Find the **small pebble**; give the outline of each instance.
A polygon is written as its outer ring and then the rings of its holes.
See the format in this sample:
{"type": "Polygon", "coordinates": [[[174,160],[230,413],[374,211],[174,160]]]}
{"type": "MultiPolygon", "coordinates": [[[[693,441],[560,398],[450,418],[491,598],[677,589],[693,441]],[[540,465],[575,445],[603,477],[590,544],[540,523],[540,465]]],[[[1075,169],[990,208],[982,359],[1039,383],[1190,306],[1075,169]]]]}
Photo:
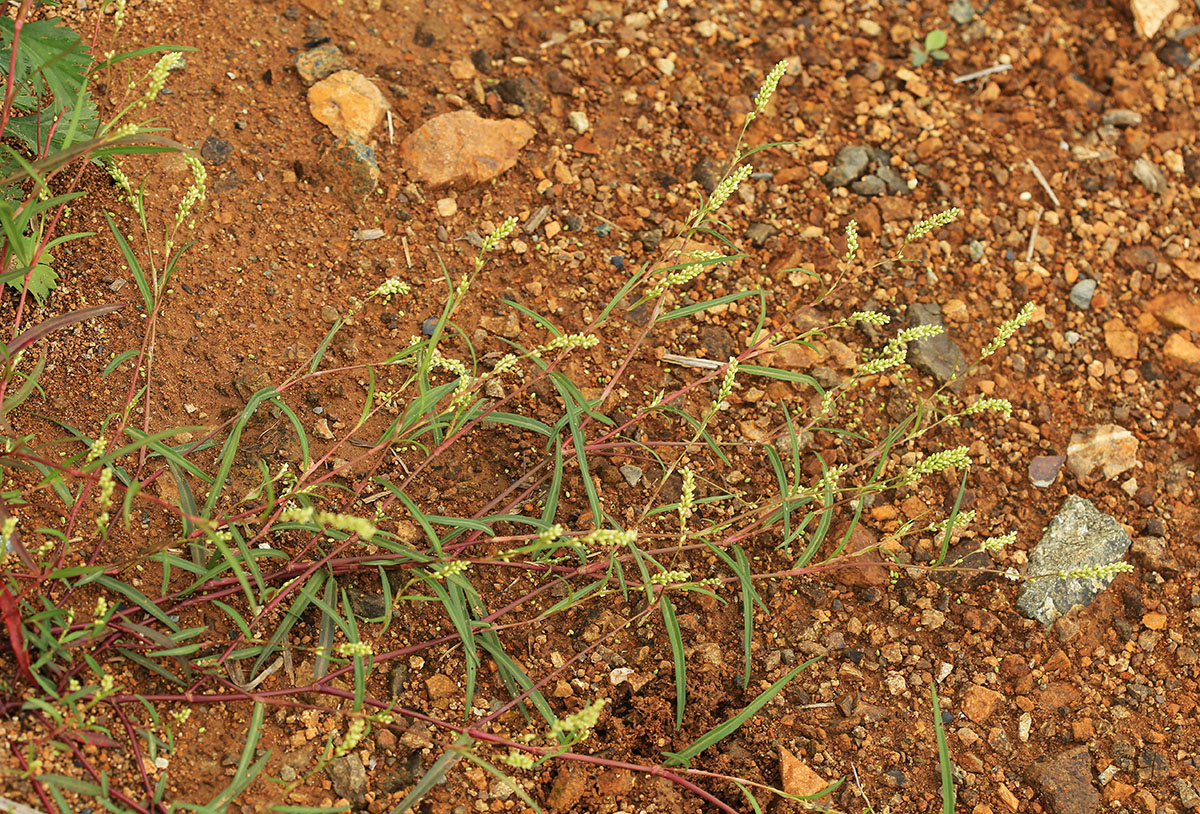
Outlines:
{"type": "Polygon", "coordinates": [[[590,122],[585,112],[581,111],[574,111],[567,114],[567,120],[570,127],[578,133],[582,134],[588,131],[590,127],[590,122]]]}
{"type": "Polygon", "coordinates": [[[442,217],[450,217],[456,214],[458,210],[457,203],[453,198],[441,198],[436,203],[437,213],[442,217]]]}
{"type": "Polygon", "coordinates": [[[625,265],[625,259],[620,256],[610,256],[610,262],[613,266],[619,270],[624,269],[625,265]]]}

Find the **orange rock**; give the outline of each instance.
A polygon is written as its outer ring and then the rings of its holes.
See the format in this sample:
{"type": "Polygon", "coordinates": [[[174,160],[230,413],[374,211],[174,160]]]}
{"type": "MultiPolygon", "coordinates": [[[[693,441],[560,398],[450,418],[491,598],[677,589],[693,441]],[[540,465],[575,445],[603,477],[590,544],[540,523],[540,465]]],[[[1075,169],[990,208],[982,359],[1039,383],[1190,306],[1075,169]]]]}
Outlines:
{"type": "Polygon", "coordinates": [[[1186,338],[1183,333],[1175,333],[1169,337],[1164,348],[1164,355],[1168,362],[1176,366],[1195,371],[1200,371],[1200,347],[1186,338]]]}
{"type": "Polygon", "coordinates": [[[309,108],[314,118],[327,125],[337,137],[350,137],[364,143],[368,141],[370,132],[383,120],[388,105],[379,89],[363,75],[353,71],[343,70],[335,73],[315,84],[308,91],[309,108]]]}
{"type": "Polygon", "coordinates": [[[796,795],[808,797],[819,793],[825,789],[829,784],[785,747],[779,746],[779,758],[783,789],[786,793],[796,795]]]}
{"type": "Polygon", "coordinates": [[[1167,617],[1163,614],[1157,611],[1153,611],[1145,614],[1142,618],[1142,624],[1147,628],[1151,630],[1161,630],[1166,627],[1167,617]]]}

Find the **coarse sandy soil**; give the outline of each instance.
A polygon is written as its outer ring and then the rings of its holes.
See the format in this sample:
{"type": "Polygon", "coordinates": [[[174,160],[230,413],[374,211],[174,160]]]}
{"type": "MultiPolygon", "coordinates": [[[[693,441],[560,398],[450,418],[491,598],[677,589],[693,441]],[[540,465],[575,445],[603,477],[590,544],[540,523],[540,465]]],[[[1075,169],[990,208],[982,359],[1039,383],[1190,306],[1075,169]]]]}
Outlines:
{"type": "MultiPolygon", "coordinates": [[[[960,812],[1200,811],[1200,508],[1195,491],[1200,387],[1200,171],[1197,8],[1187,0],[1152,40],[1137,36],[1127,7],[1097,0],[1042,4],[996,0],[963,25],[936,2],[590,2],[350,0],[131,2],[118,49],[163,42],[195,48],[150,111],[168,136],[204,155],[210,193],[159,319],[149,400],[151,430],[223,425],[261,385],[282,382],[312,355],[333,323],[390,276],[409,282],[412,293],[365,306],[337,333],[320,376],[286,393],[321,455],[356,426],[368,365],[404,347],[446,300],[443,263],[455,280],[477,254],[469,236],[517,215],[518,232],[500,248],[454,319],[482,354],[545,341],[545,330],[501,301],[516,301],[572,333],[588,327],[641,263],[658,257],[728,161],[763,76],[782,58],[792,64],[768,110],[749,127],[748,146],[793,141],[752,155],[755,174],[721,212],[745,258],[672,294],[674,306],[761,288],[768,329],[795,331],[860,310],[881,309],[903,325],[915,304],[938,304],[950,338],[971,360],[1026,301],[1036,304],[1033,321],[1006,347],[969,372],[959,394],[1010,398],[1012,420],[983,417],[924,436],[908,453],[968,445],[973,465],[961,505],[978,513],[963,552],[988,535],[1017,531],[1012,546],[939,575],[869,566],[760,581],[748,686],[743,687],[742,608],[736,582],[674,600],[687,654],[688,709],[677,729],[671,650],[658,611],[646,616],[645,593],[614,594],[529,625],[536,613],[514,610],[503,643],[561,715],[608,698],[595,731],[575,749],[609,763],[556,760],[511,774],[543,810],[587,812],[686,812],[716,809],[651,768],[733,715],[806,658],[819,657],[741,728],[693,760],[689,781],[739,811],[750,807],[726,775],[801,792],[844,778],[823,803],[841,811],[932,812],[943,804],[929,683],[937,681],[960,812]],[[1018,586],[997,573],[1024,569],[1032,547],[1070,494],[1088,499],[1135,538],[1125,572],[1093,601],[1046,627],[1017,611],[1018,586]],[[295,57],[325,39],[384,92],[393,121],[371,133],[381,174],[377,193],[353,202],[320,169],[333,137],[310,113],[295,57]],[[465,108],[491,119],[520,118],[535,130],[515,165],[492,182],[431,190],[414,181],[398,154],[401,140],[434,115],[465,108]],[[1028,469],[1035,457],[1066,455],[1072,435],[1115,423],[1137,439],[1136,465],[1109,477],[1062,468],[1049,486],[1034,486],[1028,469]],[[884,149],[904,188],[832,188],[822,180],[848,144],[884,149]],[[907,248],[912,263],[887,263],[914,222],[952,207],[963,216],[907,248]],[[936,27],[948,30],[947,60],[912,68],[910,46],[936,27]],[[860,261],[842,265],[849,219],[860,224],[860,261]],[[953,77],[999,65],[1012,68],[958,84],[953,77]],[[527,79],[516,103],[493,86],[527,79]],[[568,125],[574,111],[587,113],[586,132],[568,125]]],[[[45,436],[47,413],[92,434],[124,401],[128,378],[99,375],[118,351],[142,345],[141,299],[102,217],[109,210],[130,230],[133,217],[102,170],[90,169],[69,230],[98,233],[61,250],[59,288],[35,319],[102,302],[127,302],[126,310],[53,338],[43,394],[21,419],[45,436]]],[[[458,736],[412,717],[374,728],[351,755],[366,771],[354,784],[312,769],[329,734],[345,730],[345,697],[281,694],[268,706],[258,753],[271,752],[260,776],[227,810],[344,805],[348,787],[368,811],[391,812],[458,736]]],[[[617,418],[709,371],[670,362],[663,354],[724,361],[754,344],[758,297],[646,328],[636,313],[606,322],[599,347],[575,353],[565,369],[588,395],[600,394],[632,348],[624,382],[599,409],[617,418]]],[[[377,655],[443,636],[445,642],[377,664],[367,694],[457,726],[474,724],[510,698],[486,658],[472,706],[465,706],[462,647],[441,604],[407,602],[390,625],[358,621],[377,655]]],[[[775,475],[757,442],[778,436],[781,405],[804,417],[813,391],[785,381],[743,378],[711,428],[731,459],[698,472],[712,518],[776,493],[775,475]]],[[[542,445],[516,431],[470,434],[413,485],[412,497],[433,515],[474,517],[513,483],[542,445]]],[[[176,728],[164,799],[205,803],[235,774],[253,705],[206,699],[176,728]]],[[[679,499],[676,479],[658,494],[655,461],[614,445],[592,465],[608,513],[628,518],[649,501],[679,499]]],[[[525,811],[528,804],[474,762],[461,759],[425,795],[420,812],[525,811]]],[[[959,492],[957,474],[887,492],[863,511],[862,525],[879,535],[946,516],[959,492]]],[[[940,383],[917,368],[848,403],[864,432],[904,418],[915,394],[940,383]]],[[[849,327],[811,354],[767,360],[833,382],[855,367],[849,349],[879,348],[895,325],[876,334],[849,327]]],[[[252,480],[262,456],[273,470],[299,454],[290,423],[276,412],[253,422],[232,477],[252,480]]],[[[118,570],[176,534],[169,487],[141,511],[141,532],[104,558],[118,570]]],[[[179,157],[128,162],[130,177],[148,173],[151,220],[167,217],[191,178],[179,157]]],[[[311,682],[318,615],[295,627],[296,660],[256,685],[271,692],[311,682]]],[[[143,780],[130,750],[88,745],[88,755],[143,807],[143,780]]],[[[595,526],[577,471],[569,469],[557,521],[579,531],[595,526]]],[[[741,539],[758,572],[788,569],[777,535],[741,539]]],[[[521,394],[525,413],[553,423],[562,414],[552,387],[521,394]]],[[[495,609],[530,588],[499,568],[483,600],[495,609]]],[[[894,552],[902,563],[925,563],[938,552],[933,535],[911,535],[894,552]]],[[[154,675],[127,662],[116,679],[126,692],[157,692],[154,675]]],[[[818,432],[809,450],[847,464],[853,446],[818,432]]],[[[29,781],[3,775],[3,797],[41,807],[29,781]]],[[[17,752],[38,735],[16,714],[1,723],[17,752]]],[[[682,441],[691,434],[665,419],[643,425],[647,438],[682,441]]],[[[684,564],[699,576],[729,576],[698,553],[684,564]]],[[[511,711],[499,724],[507,734],[542,731],[511,711]]],[[[46,753],[44,771],[78,773],[69,755],[46,753]]],[[[67,20],[89,31],[97,11],[68,4],[67,20]]],[[[344,478],[401,470],[400,455],[344,478]]],[[[115,104],[124,78],[116,72],[97,95],[115,104]]],[[[692,390],[695,410],[712,401],[716,381],[692,390]]],[[[370,598],[381,586],[369,571],[351,586],[370,598]]],[[[801,807],[758,792],[772,812],[801,807]]],[[[12,321],[13,298],[5,294],[0,320],[12,321]]],[[[229,620],[216,615],[212,634],[227,635],[229,620]]]]}

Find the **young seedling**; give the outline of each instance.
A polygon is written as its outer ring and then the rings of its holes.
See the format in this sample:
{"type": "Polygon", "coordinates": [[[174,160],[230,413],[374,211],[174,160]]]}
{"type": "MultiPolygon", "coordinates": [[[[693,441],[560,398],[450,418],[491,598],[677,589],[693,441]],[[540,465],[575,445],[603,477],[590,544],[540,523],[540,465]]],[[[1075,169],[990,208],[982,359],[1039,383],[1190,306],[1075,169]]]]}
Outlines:
{"type": "Polygon", "coordinates": [[[927,33],[922,44],[913,44],[911,58],[913,67],[919,67],[930,59],[940,63],[948,60],[950,55],[944,50],[948,40],[947,32],[943,29],[933,29],[927,33]]]}

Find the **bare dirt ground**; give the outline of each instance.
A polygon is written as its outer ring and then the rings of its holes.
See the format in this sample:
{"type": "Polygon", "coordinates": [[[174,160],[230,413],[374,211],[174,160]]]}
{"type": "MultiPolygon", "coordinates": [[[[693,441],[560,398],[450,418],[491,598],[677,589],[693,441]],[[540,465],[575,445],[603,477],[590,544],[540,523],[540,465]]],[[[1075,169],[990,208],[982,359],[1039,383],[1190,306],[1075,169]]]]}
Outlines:
{"type": "MultiPolygon", "coordinates": [[[[931,812],[943,805],[928,684],[937,680],[962,812],[1174,812],[1200,811],[1200,664],[1200,518],[1195,485],[1200,387],[1200,152],[1196,90],[1200,14],[1189,0],[1147,41],[1120,4],[993,2],[956,22],[942,3],[744,2],[377,2],[324,0],[170,3],[131,2],[122,47],[161,42],[195,47],[152,111],[170,136],[205,156],[211,194],[159,327],[152,413],[158,428],[219,423],[263,382],[280,380],[314,351],[330,324],[392,275],[413,286],[396,309],[372,305],[342,331],[330,358],[347,367],[387,357],[438,314],[446,293],[441,266],[461,271],[476,254],[468,236],[515,214],[520,224],[456,318],[484,353],[543,330],[500,302],[507,298],[547,315],[566,331],[582,330],[684,219],[726,164],[763,75],[782,58],[792,66],[747,143],[793,142],[752,156],[755,174],[723,212],[746,259],[695,284],[690,302],[761,287],[772,329],[875,307],[905,321],[918,305],[939,305],[949,338],[971,359],[1027,300],[1037,308],[1018,342],[972,371],[962,392],[1010,398],[1014,417],[929,436],[926,451],[966,443],[975,463],[964,499],[984,529],[1016,530],[1017,543],[978,565],[1019,570],[1068,495],[1085,497],[1133,536],[1133,572],[1122,574],[1093,602],[1047,627],[1017,611],[1018,584],[986,574],[887,578],[867,569],[762,583],[749,688],[743,689],[738,594],[679,601],[689,660],[689,714],[676,729],[672,669],[661,626],[629,627],[547,688],[565,712],[601,696],[611,702],[583,750],[617,763],[653,766],[740,709],[799,662],[822,657],[744,727],[692,763],[694,767],[795,790],[804,771],[844,783],[826,802],[843,811],[931,812]],[[371,132],[381,176],[377,192],[357,203],[323,170],[330,132],[311,116],[296,56],[327,41],[384,93],[393,121],[371,132]],[[535,134],[496,182],[431,189],[415,181],[398,154],[401,140],[433,116],[460,109],[527,122],[535,134]],[[1033,485],[1029,467],[1037,456],[1066,456],[1073,435],[1116,424],[1139,442],[1129,466],[1109,476],[1063,468],[1046,487],[1033,485]],[[887,258],[915,222],[953,206],[964,215],[908,252],[918,263],[852,267],[814,313],[817,288],[796,266],[835,280],[850,218],[859,223],[864,258],[887,258]],[[850,188],[825,182],[845,146],[886,150],[850,188]],[[947,59],[912,68],[911,45],[935,27],[948,31],[947,59]],[[1010,68],[957,84],[953,78],[1003,64],[1010,68]]],[[[554,761],[515,776],[539,806],[557,812],[711,811],[710,806],[664,779],[624,769],[554,761]]],[[[227,810],[337,805],[346,788],[320,772],[299,785],[283,782],[312,766],[327,732],[345,724],[319,707],[269,711],[260,748],[274,750],[262,777],[227,810]]],[[[97,427],[124,395],[99,373],[117,350],[141,343],[136,309],[55,342],[42,410],[97,427]]],[[[725,361],[751,344],[757,312],[742,299],[724,309],[663,324],[636,355],[631,372],[648,393],[688,382],[698,371],[664,361],[663,353],[725,361]]],[[[102,234],[63,251],[62,281],[45,315],[96,302],[138,300],[104,224],[103,211],[126,212],[99,170],[70,227],[102,234]]],[[[249,704],[201,704],[181,728],[168,773],[168,800],[206,800],[235,770],[249,704]]],[[[450,644],[378,669],[380,696],[391,679],[401,706],[468,723],[507,697],[493,678],[464,709],[460,649],[450,644]]],[[[390,812],[454,738],[421,723],[376,729],[356,752],[366,769],[359,806],[390,812]]],[[[469,516],[504,487],[522,438],[478,435],[420,485],[431,512],[469,516]]],[[[634,599],[572,610],[507,642],[530,675],[542,675],[639,610],[634,599]]],[[[429,812],[524,811],[527,805],[475,764],[460,762],[419,807],[429,812]]],[[[724,442],[768,432],[778,403],[805,410],[810,394],[786,382],[738,389],[718,426],[724,442]]],[[[294,395],[306,421],[335,433],[354,424],[363,376],[350,371],[294,395]]],[[[958,479],[935,479],[869,507],[862,522],[878,534],[953,505],[958,479]]],[[[616,350],[632,344],[642,328],[632,318],[606,327],[603,344],[571,363],[581,387],[603,388],[616,350]]],[[[748,452],[704,478],[751,501],[774,484],[765,460],[748,452]]],[[[376,653],[452,631],[437,604],[378,635],[376,653]]],[[[648,500],[648,485],[626,482],[619,453],[595,471],[614,515],[648,500]]],[[[165,212],[189,181],[184,164],[171,158],[145,164],[165,212]]],[[[252,439],[274,467],[294,453],[282,419],[252,439]]],[[[834,349],[789,364],[835,376],[846,369],[834,349]]],[[[591,515],[579,491],[560,507],[561,522],[585,529],[591,515]]],[[[906,404],[865,399],[865,426],[902,414],[906,404]]],[[[739,810],[746,801],[728,781],[695,782],[739,810]]],[[[127,756],[100,756],[116,778],[137,793],[127,756]]],[[[750,548],[766,567],[784,560],[767,538],[750,548]]],[[[28,783],[0,779],[6,796],[33,804],[28,783]]],[[[900,388],[936,385],[934,374],[918,369],[900,388]]],[[[280,689],[299,679],[280,670],[261,689],[280,689]]],[[[926,541],[903,553],[917,563],[933,553],[926,541]]],[[[90,21],[95,10],[70,9],[70,20],[90,21]]],[[[854,331],[847,344],[869,346],[873,338],[854,331]]]]}

